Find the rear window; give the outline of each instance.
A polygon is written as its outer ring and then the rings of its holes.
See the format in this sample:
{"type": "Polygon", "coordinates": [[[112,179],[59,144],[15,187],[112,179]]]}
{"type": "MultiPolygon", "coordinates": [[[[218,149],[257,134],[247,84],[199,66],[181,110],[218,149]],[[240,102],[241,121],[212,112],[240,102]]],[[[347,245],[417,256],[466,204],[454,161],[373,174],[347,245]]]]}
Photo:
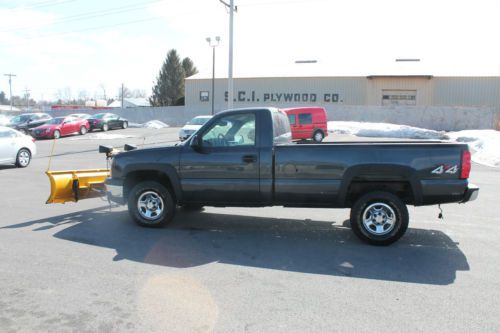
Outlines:
{"type": "Polygon", "coordinates": [[[290,124],[293,125],[297,124],[296,123],[296,115],[290,114],[288,116],[290,124]]]}
{"type": "Polygon", "coordinates": [[[302,124],[312,124],[312,114],[308,113],[303,113],[305,114],[299,114],[299,123],[302,124]]]}
{"type": "Polygon", "coordinates": [[[290,124],[288,118],[284,112],[280,111],[272,111],[273,125],[273,144],[277,145],[278,144],[286,144],[291,143],[291,133],[290,124]]]}

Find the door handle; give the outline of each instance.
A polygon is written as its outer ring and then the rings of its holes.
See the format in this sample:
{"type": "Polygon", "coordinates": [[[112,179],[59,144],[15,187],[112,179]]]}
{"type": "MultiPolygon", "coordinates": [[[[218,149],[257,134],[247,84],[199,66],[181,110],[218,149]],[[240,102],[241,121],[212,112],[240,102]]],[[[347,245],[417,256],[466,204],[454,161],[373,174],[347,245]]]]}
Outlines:
{"type": "Polygon", "coordinates": [[[246,163],[252,163],[256,161],[257,160],[257,156],[255,155],[245,155],[242,157],[242,161],[246,163]]]}

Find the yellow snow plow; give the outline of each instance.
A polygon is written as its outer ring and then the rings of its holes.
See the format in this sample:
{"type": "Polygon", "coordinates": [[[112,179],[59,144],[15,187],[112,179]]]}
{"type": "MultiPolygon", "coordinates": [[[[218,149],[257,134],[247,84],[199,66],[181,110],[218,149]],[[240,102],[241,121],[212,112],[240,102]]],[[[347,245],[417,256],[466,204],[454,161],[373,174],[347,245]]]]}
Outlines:
{"type": "MultiPolygon", "coordinates": [[[[51,188],[50,196],[46,202],[47,204],[56,203],[77,202],[83,199],[106,196],[105,180],[110,176],[110,169],[88,169],[86,170],[46,171],[47,176],[49,177],[51,188]]],[[[115,155],[121,151],[108,146],[99,146],[99,153],[105,153],[108,161],[115,155]]],[[[125,151],[136,149],[136,146],[127,144],[124,148],[125,151]]],[[[50,170],[50,161],[49,168],[50,170]]]]}
{"type": "Polygon", "coordinates": [[[47,171],[46,173],[49,178],[51,186],[51,192],[46,204],[54,203],[77,202],[82,199],[99,197],[105,195],[105,180],[110,174],[110,169],[90,169],[88,170],[52,171],[47,171]]]}

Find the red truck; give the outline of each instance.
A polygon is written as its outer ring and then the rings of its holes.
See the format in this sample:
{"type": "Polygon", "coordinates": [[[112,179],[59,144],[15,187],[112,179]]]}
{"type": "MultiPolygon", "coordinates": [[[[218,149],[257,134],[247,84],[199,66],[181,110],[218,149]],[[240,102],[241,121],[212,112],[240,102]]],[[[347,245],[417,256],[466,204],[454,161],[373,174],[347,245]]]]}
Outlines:
{"type": "Polygon", "coordinates": [[[287,114],[291,126],[292,136],[292,140],[304,140],[311,139],[316,142],[320,142],[328,135],[327,124],[327,117],[326,110],[322,107],[299,107],[295,108],[289,108],[283,109],[287,114]]]}

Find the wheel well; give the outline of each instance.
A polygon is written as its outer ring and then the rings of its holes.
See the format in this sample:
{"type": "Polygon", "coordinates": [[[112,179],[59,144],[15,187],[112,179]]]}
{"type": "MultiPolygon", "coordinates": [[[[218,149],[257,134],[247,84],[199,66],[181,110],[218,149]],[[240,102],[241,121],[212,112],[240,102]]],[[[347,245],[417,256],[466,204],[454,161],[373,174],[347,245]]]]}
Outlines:
{"type": "Polygon", "coordinates": [[[123,190],[124,190],[124,198],[127,198],[130,190],[138,183],[144,181],[154,181],[158,182],[170,190],[175,202],[177,201],[171,182],[169,178],[165,173],[155,170],[141,170],[143,171],[138,171],[128,174],[126,178],[125,178],[123,190]]]}
{"type": "Polygon", "coordinates": [[[397,196],[406,204],[414,204],[414,198],[412,188],[410,182],[398,181],[383,181],[379,182],[369,181],[353,181],[349,186],[346,197],[346,205],[352,206],[357,199],[363,195],[369,192],[376,191],[382,191],[391,193],[397,196]]]}

